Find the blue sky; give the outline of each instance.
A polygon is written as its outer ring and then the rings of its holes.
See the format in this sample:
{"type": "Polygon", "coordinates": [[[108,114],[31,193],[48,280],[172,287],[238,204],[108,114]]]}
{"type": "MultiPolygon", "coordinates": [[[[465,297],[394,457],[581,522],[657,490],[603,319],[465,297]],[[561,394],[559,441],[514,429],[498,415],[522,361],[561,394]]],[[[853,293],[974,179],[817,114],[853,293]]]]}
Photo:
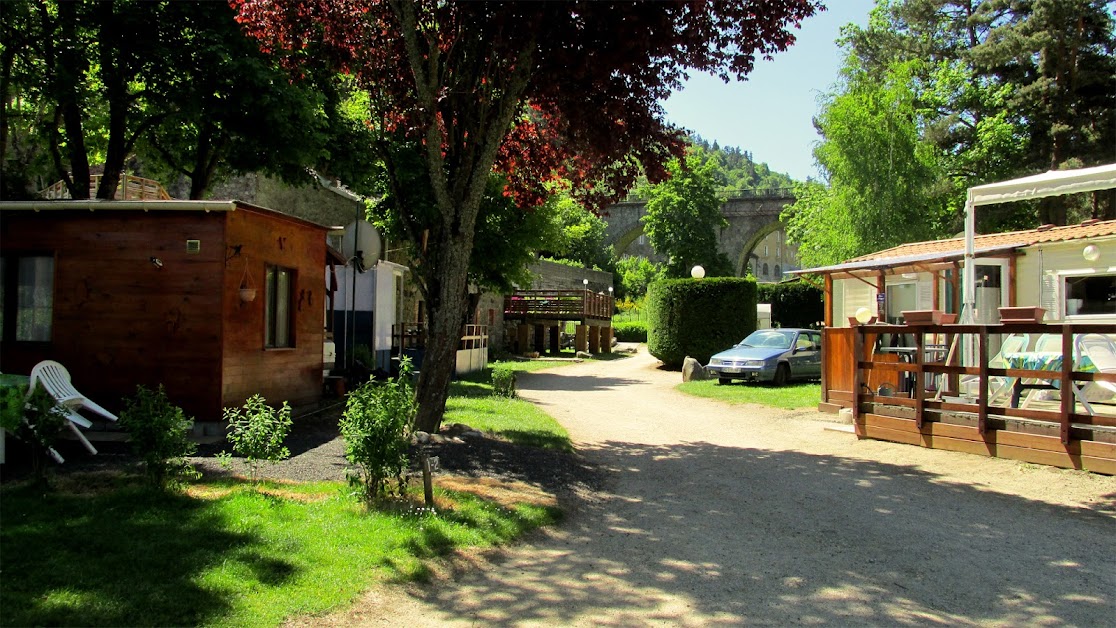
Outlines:
{"type": "Polygon", "coordinates": [[[804,21],[793,46],[770,61],[759,60],[748,80],[726,84],[706,74],[692,75],[683,90],[675,94],[664,103],[668,121],[724,146],[736,146],[751,153],[754,161],[767,163],[772,170],[786,173],[798,181],[818,176],[811,150],[819,139],[811,119],[817,113],[817,98],[834,84],[841,64],[842,52],[834,43],[842,25],[852,22],[864,25],[875,0],[828,0],[829,9],[804,21]]]}

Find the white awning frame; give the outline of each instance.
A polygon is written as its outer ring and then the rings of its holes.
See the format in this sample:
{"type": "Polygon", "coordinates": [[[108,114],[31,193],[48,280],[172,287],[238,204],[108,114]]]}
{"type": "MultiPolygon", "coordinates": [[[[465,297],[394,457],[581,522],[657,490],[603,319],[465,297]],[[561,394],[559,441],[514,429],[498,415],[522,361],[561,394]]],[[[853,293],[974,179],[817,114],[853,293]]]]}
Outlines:
{"type": "Polygon", "coordinates": [[[962,322],[971,322],[975,304],[975,210],[977,206],[1018,201],[1116,188],[1116,163],[1093,167],[1073,170],[1054,171],[1006,181],[975,186],[968,189],[965,210],[965,265],[963,277],[963,301],[962,322]]]}

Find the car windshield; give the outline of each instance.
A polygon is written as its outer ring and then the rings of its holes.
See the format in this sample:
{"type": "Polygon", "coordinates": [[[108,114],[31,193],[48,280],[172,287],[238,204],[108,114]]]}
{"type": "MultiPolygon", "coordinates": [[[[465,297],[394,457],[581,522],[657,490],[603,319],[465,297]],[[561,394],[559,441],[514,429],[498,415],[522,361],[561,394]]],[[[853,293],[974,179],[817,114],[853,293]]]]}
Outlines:
{"type": "Polygon", "coordinates": [[[738,346],[751,347],[761,347],[787,349],[790,348],[793,337],[793,332],[780,331],[774,330],[759,330],[751,334],[742,341],[738,346]]]}

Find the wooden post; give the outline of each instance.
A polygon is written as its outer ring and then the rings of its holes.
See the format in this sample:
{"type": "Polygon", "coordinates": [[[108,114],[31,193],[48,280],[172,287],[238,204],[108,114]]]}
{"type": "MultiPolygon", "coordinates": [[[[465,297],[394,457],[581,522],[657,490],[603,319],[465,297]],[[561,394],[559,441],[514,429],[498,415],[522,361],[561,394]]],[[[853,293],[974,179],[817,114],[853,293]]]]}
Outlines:
{"type": "Polygon", "coordinates": [[[852,396],[852,405],[854,428],[858,437],[863,437],[860,427],[861,423],[860,412],[860,401],[862,382],[860,363],[864,358],[864,344],[865,336],[860,330],[859,326],[852,327],[853,339],[853,359],[854,363],[853,367],[852,396]]]}
{"type": "Polygon", "coordinates": [[[914,389],[911,397],[915,400],[915,417],[916,427],[921,433],[923,429],[925,412],[925,390],[923,370],[924,360],[925,336],[925,328],[915,327],[915,347],[914,364],[915,368],[914,377],[914,389]]]}
{"type": "Polygon", "coordinates": [[[561,325],[554,325],[549,328],[549,336],[550,352],[555,354],[559,353],[561,348],[560,343],[560,339],[561,325]]]}
{"type": "Polygon", "coordinates": [[[977,430],[982,435],[986,434],[989,398],[988,391],[989,382],[988,363],[989,359],[988,352],[988,344],[989,336],[987,326],[981,324],[978,339],[978,357],[979,379],[978,415],[977,430]]]}
{"type": "Polygon", "coordinates": [[[1060,432],[1061,442],[1065,445],[1069,445],[1071,436],[1071,415],[1075,411],[1076,397],[1074,393],[1074,383],[1071,379],[1071,372],[1073,368],[1073,341],[1072,326],[1063,324],[1062,331],[1062,352],[1063,358],[1061,368],[1060,387],[1060,432]]]}
{"type": "Polygon", "coordinates": [[[530,326],[525,323],[519,323],[516,328],[516,332],[517,336],[516,341],[516,350],[520,353],[527,353],[529,346],[529,338],[530,326]]]}
{"type": "Polygon", "coordinates": [[[542,324],[534,324],[534,351],[535,351],[541,354],[545,351],[545,345],[546,327],[542,324]]]}
{"type": "Polygon", "coordinates": [[[576,326],[575,333],[575,350],[584,352],[588,350],[588,340],[587,331],[588,327],[583,323],[576,326]]]}
{"type": "Polygon", "coordinates": [[[825,327],[833,327],[833,282],[832,275],[827,273],[824,277],[823,314],[824,324],[825,327]]]}
{"type": "Polygon", "coordinates": [[[612,330],[611,326],[600,328],[601,336],[601,352],[607,354],[611,354],[612,336],[612,330]]]}
{"type": "Polygon", "coordinates": [[[601,348],[600,343],[600,327],[592,326],[588,326],[588,334],[589,352],[595,354],[600,353],[601,348]]]}

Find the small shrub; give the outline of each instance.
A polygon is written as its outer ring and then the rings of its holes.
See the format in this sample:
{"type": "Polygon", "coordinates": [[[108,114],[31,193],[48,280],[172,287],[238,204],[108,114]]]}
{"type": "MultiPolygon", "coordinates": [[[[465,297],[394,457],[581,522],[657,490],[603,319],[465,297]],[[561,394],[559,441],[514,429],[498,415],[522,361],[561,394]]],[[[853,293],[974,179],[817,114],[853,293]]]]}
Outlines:
{"type": "Polygon", "coordinates": [[[181,408],[171,404],[161,384],[155,392],[139,385],[134,396],[124,400],[124,408],[120,414],[119,424],[129,434],[133,452],[143,459],[146,479],[154,486],[163,489],[177,484],[185,478],[200,476],[185,459],[197,450],[190,437],[194,420],[185,416],[181,408]]]}
{"type": "MultiPolygon", "coordinates": [[[[264,398],[257,394],[248,399],[243,408],[224,408],[223,417],[229,424],[227,439],[235,452],[244,458],[253,482],[257,481],[260,461],[266,461],[275,464],[289,457],[289,449],[282,444],[290,431],[292,424],[290,406],[285,400],[279,410],[267,405],[264,398]]],[[[221,462],[228,467],[231,463],[231,458],[226,452],[221,462]]]]}
{"type": "MultiPolygon", "coordinates": [[[[32,452],[32,466],[36,480],[40,484],[45,484],[46,478],[47,459],[52,456],[51,451],[69,421],[66,412],[44,388],[37,386],[22,403],[22,410],[14,435],[21,440],[30,444],[32,452]]],[[[15,400],[9,399],[9,403],[15,400]]]]}
{"type": "Polygon", "coordinates": [[[498,365],[493,367],[491,376],[493,387],[493,391],[495,395],[511,398],[517,397],[516,386],[516,372],[506,365],[498,365]]]}
{"type": "Polygon", "coordinates": [[[417,408],[411,383],[413,368],[409,359],[403,358],[398,376],[383,383],[370,381],[349,393],[340,426],[341,435],[345,441],[345,455],[347,460],[358,467],[360,475],[349,475],[349,481],[367,504],[378,499],[402,494],[404,490],[404,471],[409,463],[407,455],[414,418],[417,408]]]}
{"type": "Polygon", "coordinates": [[[618,341],[623,342],[647,342],[647,324],[642,321],[628,321],[614,324],[613,329],[614,334],[618,341]]]}

